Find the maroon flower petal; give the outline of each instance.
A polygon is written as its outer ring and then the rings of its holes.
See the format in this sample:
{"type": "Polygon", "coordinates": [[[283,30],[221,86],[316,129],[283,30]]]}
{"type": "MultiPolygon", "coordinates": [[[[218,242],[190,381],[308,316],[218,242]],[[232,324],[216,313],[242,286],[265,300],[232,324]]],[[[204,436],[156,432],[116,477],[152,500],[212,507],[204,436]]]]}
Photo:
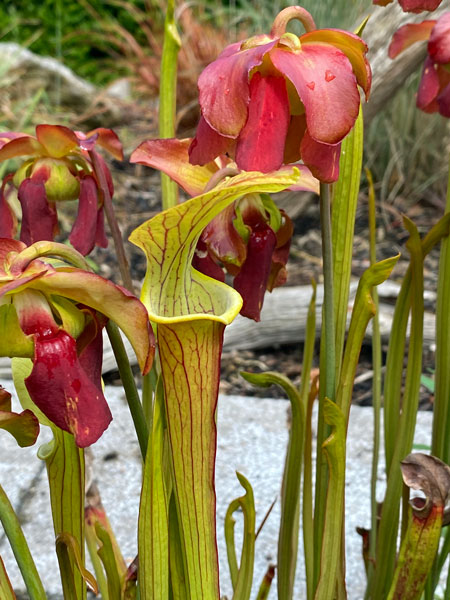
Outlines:
{"type": "Polygon", "coordinates": [[[391,59],[393,59],[410,46],[417,42],[424,41],[428,39],[432,30],[436,23],[436,20],[427,20],[420,23],[409,23],[402,26],[394,33],[388,50],[388,54],[391,59]]]}
{"type": "Polygon", "coordinates": [[[292,221],[285,211],[281,210],[283,217],[283,221],[282,225],[276,234],[277,244],[272,256],[272,260],[271,269],[267,284],[267,290],[271,292],[273,289],[282,285],[287,281],[287,273],[286,266],[289,256],[291,241],[294,229],[292,221]]]}
{"type": "Polygon", "coordinates": [[[331,45],[313,43],[304,45],[299,52],[288,52],[275,48],[271,51],[270,56],[275,67],[293,83],[301,100],[305,107],[307,126],[310,136],[319,142],[334,144],[342,140],[348,133],[353,126],[358,115],[360,103],[360,96],[357,86],[357,81],[350,62],[345,54],[331,45]]]}
{"type": "MultiPolygon", "coordinates": [[[[276,44],[277,40],[272,41],[240,51],[235,43],[231,49],[226,49],[219,58],[206,67],[198,79],[199,100],[203,116],[211,127],[224,136],[236,138],[245,124],[247,117],[247,108],[249,100],[249,73],[255,67],[261,65],[264,55],[276,44]]],[[[269,39],[263,35],[264,40],[269,39]]]]}
{"type": "Polygon", "coordinates": [[[341,144],[330,145],[326,144],[322,144],[313,139],[307,131],[304,136],[301,145],[301,153],[303,162],[308,166],[314,176],[322,182],[330,183],[336,181],[339,176],[339,164],[341,144]]]}
{"type": "Polygon", "coordinates": [[[225,280],[225,274],[222,268],[215,261],[208,250],[208,248],[204,241],[200,238],[197,244],[192,262],[192,266],[198,271],[216,280],[224,282],[225,280]]]}
{"type": "Polygon", "coordinates": [[[7,238],[11,238],[14,236],[16,227],[16,220],[13,212],[11,208],[6,199],[6,193],[3,185],[0,189],[0,237],[7,238]]]}
{"type": "Polygon", "coordinates": [[[239,273],[234,280],[234,287],[241,295],[243,299],[243,306],[241,310],[241,314],[256,321],[260,321],[260,313],[263,305],[264,297],[270,273],[272,261],[272,255],[276,246],[276,236],[272,229],[267,225],[261,223],[252,230],[247,247],[247,257],[239,273]]]}
{"type": "MultiPolygon", "coordinates": [[[[438,96],[437,100],[439,108],[439,113],[446,118],[450,118],[450,81],[449,83],[438,96]]],[[[450,73],[449,78],[450,80],[450,73]]]]}
{"type": "Polygon", "coordinates": [[[108,240],[105,233],[104,213],[103,206],[101,206],[97,213],[97,221],[95,241],[95,245],[105,249],[108,245],[108,240]]]}
{"type": "Polygon", "coordinates": [[[266,173],[278,169],[283,162],[284,149],[290,118],[289,102],[285,79],[281,77],[268,76],[264,77],[257,71],[250,81],[250,100],[248,108],[248,119],[238,138],[235,159],[239,168],[248,171],[259,171],[266,173]]]}
{"type": "Polygon", "coordinates": [[[33,369],[29,377],[25,379],[27,389],[33,401],[52,422],[62,429],[74,435],[76,443],[79,447],[89,446],[97,440],[108,426],[112,418],[110,411],[102,392],[89,378],[81,366],[77,356],[75,340],[61,329],[57,334],[51,337],[38,337],[35,341],[35,356],[33,369]]]}
{"type": "Polygon", "coordinates": [[[438,110],[437,97],[440,87],[439,76],[430,57],[427,57],[425,61],[421,80],[419,86],[416,102],[418,108],[426,112],[435,112],[438,110]]]}
{"type": "Polygon", "coordinates": [[[70,234],[69,239],[74,248],[85,256],[91,252],[95,245],[97,228],[98,198],[98,193],[96,181],[92,176],[86,176],[80,180],[80,192],[78,208],[78,213],[70,234]]]}
{"type": "Polygon", "coordinates": [[[44,183],[41,181],[35,181],[32,179],[25,179],[20,185],[18,191],[18,198],[21,204],[22,210],[22,218],[20,240],[28,246],[38,241],[46,240],[53,241],[57,228],[57,219],[56,210],[53,203],[48,203],[44,183]]]}
{"type": "Polygon", "coordinates": [[[428,44],[428,52],[433,61],[445,65],[450,63],[450,11],[441,16],[433,28],[431,32],[428,44]]]}
{"type": "Polygon", "coordinates": [[[205,119],[202,116],[197,127],[196,134],[189,147],[189,162],[193,165],[205,165],[209,163],[219,156],[231,152],[235,144],[235,140],[229,137],[222,136],[209,126],[205,119]]]}
{"type": "Polygon", "coordinates": [[[406,12],[419,13],[423,11],[434,11],[440,4],[443,0],[399,0],[399,3],[405,13],[406,12]]]}

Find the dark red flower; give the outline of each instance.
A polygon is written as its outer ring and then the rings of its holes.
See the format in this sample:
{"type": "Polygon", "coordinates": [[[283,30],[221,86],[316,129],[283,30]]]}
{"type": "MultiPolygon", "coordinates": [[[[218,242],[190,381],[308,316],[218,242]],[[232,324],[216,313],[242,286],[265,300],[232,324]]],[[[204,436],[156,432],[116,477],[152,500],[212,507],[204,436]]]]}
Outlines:
{"type": "MultiPolygon", "coordinates": [[[[399,4],[404,12],[419,13],[425,11],[434,11],[441,4],[442,0],[399,0],[399,4]]],[[[374,5],[386,6],[394,1],[392,0],[373,0],[374,5]]]]}
{"type": "Polygon", "coordinates": [[[191,164],[204,165],[223,153],[233,157],[239,169],[267,172],[278,170],[285,161],[296,162],[301,158],[316,178],[329,182],[337,180],[340,143],[353,126],[358,115],[360,103],[359,85],[368,97],[371,83],[371,72],[366,57],[367,47],[359,37],[344,31],[331,29],[317,30],[309,13],[300,7],[292,6],[283,10],[276,18],[270,35],[260,35],[229,46],[200,75],[198,83],[202,116],[194,139],[189,150],[191,164]],[[301,20],[307,32],[300,36],[285,32],[286,25],[293,17],[301,20]]]}
{"type": "MultiPolygon", "coordinates": [[[[10,175],[4,183],[4,187],[12,182],[18,191],[18,196],[22,209],[22,221],[20,240],[29,245],[42,240],[53,240],[58,230],[56,204],[60,202],[79,199],[79,210],[69,238],[74,247],[84,255],[92,251],[95,245],[107,247],[107,240],[104,234],[103,195],[89,153],[94,151],[96,143],[107,150],[117,159],[123,159],[121,143],[114,132],[108,129],[98,128],[86,135],[81,132],[74,132],[66,127],[54,125],[37,125],[36,130],[36,137],[12,132],[0,134],[0,161],[19,156],[30,156],[15,173],[13,179],[10,175]]],[[[111,196],[113,189],[110,173],[103,159],[97,154],[98,161],[107,181],[111,196]]],[[[0,215],[8,210],[4,191],[0,200],[0,215]]],[[[9,223],[9,236],[13,236],[15,227],[9,223]]]]}
{"type": "Polygon", "coordinates": [[[428,113],[438,112],[445,117],[450,118],[450,12],[446,12],[437,20],[427,20],[417,24],[408,24],[401,27],[394,35],[389,48],[389,57],[394,58],[407,48],[416,42],[428,40],[428,55],[425,62],[417,96],[417,107],[428,113]]]}

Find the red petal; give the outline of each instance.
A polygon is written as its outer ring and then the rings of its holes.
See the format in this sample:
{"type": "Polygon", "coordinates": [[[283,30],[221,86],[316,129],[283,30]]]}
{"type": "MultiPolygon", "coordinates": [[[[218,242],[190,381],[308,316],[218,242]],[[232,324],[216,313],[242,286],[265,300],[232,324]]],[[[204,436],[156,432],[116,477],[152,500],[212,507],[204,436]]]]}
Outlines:
{"type": "Polygon", "coordinates": [[[236,162],[239,168],[248,171],[259,171],[265,173],[278,169],[283,162],[285,144],[290,118],[290,113],[288,95],[284,78],[270,76],[264,77],[257,71],[250,81],[250,100],[248,108],[248,119],[238,138],[236,149],[236,162]]]}
{"type": "Polygon", "coordinates": [[[231,152],[234,147],[235,141],[229,137],[224,137],[211,128],[202,116],[197,127],[196,134],[189,147],[189,162],[193,165],[206,165],[219,156],[231,152]]]}
{"type": "Polygon", "coordinates": [[[291,119],[286,137],[283,161],[286,164],[297,162],[301,158],[300,149],[300,144],[306,129],[306,118],[305,113],[301,115],[295,115],[291,117],[291,119]]]}
{"type": "Polygon", "coordinates": [[[85,256],[91,252],[95,245],[97,226],[98,200],[98,193],[96,181],[92,176],[87,176],[80,180],[80,192],[78,209],[78,213],[70,234],[69,239],[74,248],[85,256]]]}
{"type": "Polygon", "coordinates": [[[22,219],[20,240],[28,246],[38,241],[47,240],[53,241],[55,232],[57,229],[57,223],[56,210],[53,204],[48,203],[44,183],[41,181],[35,181],[31,179],[25,179],[20,185],[18,191],[18,198],[21,204],[22,210],[22,219]]]}
{"type": "Polygon", "coordinates": [[[420,82],[416,101],[418,108],[427,112],[436,112],[438,109],[438,105],[436,99],[439,92],[440,85],[438,72],[436,70],[433,62],[430,57],[427,57],[425,61],[422,77],[420,82]]]}
{"type": "Polygon", "coordinates": [[[79,146],[78,138],[74,132],[65,126],[41,124],[36,127],[36,137],[45,149],[47,155],[54,158],[62,158],[79,146]]]}
{"type": "Polygon", "coordinates": [[[220,57],[205,68],[198,79],[199,100],[203,116],[211,127],[224,136],[236,138],[245,124],[247,117],[247,108],[249,100],[249,73],[255,67],[261,65],[265,54],[276,44],[278,40],[274,40],[267,43],[249,48],[241,51],[236,43],[225,50],[220,57]]]}
{"type": "Polygon", "coordinates": [[[77,357],[75,340],[61,329],[54,337],[35,339],[35,356],[33,369],[30,375],[24,382],[33,401],[52,422],[60,428],[73,434],[78,447],[85,447],[95,442],[108,426],[112,418],[110,411],[102,392],[89,378],[81,366],[77,357]]]}
{"type": "Polygon", "coordinates": [[[15,216],[11,208],[6,199],[6,195],[5,190],[3,185],[0,189],[0,237],[5,238],[11,238],[14,236],[16,228],[16,221],[15,216]]]}
{"type": "Polygon", "coordinates": [[[44,147],[33,137],[23,134],[22,137],[18,137],[0,147],[0,161],[3,161],[12,158],[25,155],[41,155],[45,153],[44,147]]]}
{"type": "Polygon", "coordinates": [[[234,287],[241,295],[243,299],[243,306],[241,310],[241,314],[256,321],[260,321],[260,312],[263,306],[263,302],[271,267],[272,259],[272,255],[276,245],[276,237],[274,232],[268,225],[260,224],[252,230],[247,247],[247,257],[239,273],[234,280],[234,287]]]}
{"type": "Polygon", "coordinates": [[[431,32],[428,44],[428,52],[433,61],[445,65],[450,64],[450,11],[442,15],[433,28],[431,32]]]}
{"type": "MultiPolygon", "coordinates": [[[[440,114],[445,117],[450,118],[450,82],[438,96],[437,99],[440,114]]],[[[450,73],[449,76],[450,78],[450,73]]]]}
{"type": "Polygon", "coordinates": [[[440,4],[442,0],[399,0],[400,5],[405,13],[406,12],[419,13],[423,11],[434,11],[440,4]]]}
{"type": "MultiPolygon", "coordinates": [[[[162,171],[179,184],[189,195],[193,196],[201,194],[212,175],[218,170],[218,166],[213,162],[209,163],[202,167],[190,164],[188,150],[193,139],[189,138],[180,140],[173,138],[171,139],[162,139],[148,140],[142,143],[131,155],[130,162],[135,163],[143,164],[162,171]]],[[[221,138],[229,141],[229,138],[221,138]]]]}
{"type": "MultiPolygon", "coordinates": [[[[89,132],[85,137],[88,139],[92,136],[97,136],[96,141],[97,144],[102,147],[106,150],[116,159],[122,161],[123,159],[123,147],[118,136],[113,130],[101,127],[99,127],[89,132]]],[[[83,149],[83,142],[84,141],[80,140],[80,145],[83,149]]]]}
{"type": "Polygon", "coordinates": [[[371,69],[368,61],[366,55],[368,48],[364,41],[358,36],[352,33],[343,30],[335,29],[320,29],[303,34],[300,38],[301,45],[312,43],[325,43],[338,49],[346,55],[350,62],[358,83],[364,91],[367,100],[370,90],[372,78],[371,69]]]}
{"type": "Polygon", "coordinates": [[[276,232],[277,244],[276,248],[273,253],[271,269],[267,285],[267,290],[271,292],[276,287],[283,285],[287,279],[287,275],[286,266],[289,256],[291,241],[294,229],[292,221],[286,213],[282,209],[283,223],[279,230],[276,232]]]}
{"type": "Polygon", "coordinates": [[[105,233],[104,213],[103,206],[97,211],[97,220],[95,240],[95,245],[105,249],[108,245],[108,240],[105,233]]]}
{"type": "Polygon", "coordinates": [[[330,145],[326,144],[321,144],[310,137],[307,130],[302,141],[301,148],[302,161],[309,167],[313,175],[322,182],[330,183],[336,181],[339,176],[339,164],[341,144],[330,145]]]}
{"type": "Polygon", "coordinates": [[[436,22],[435,20],[427,20],[420,23],[409,23],[399,28],[394,34],[388,50],[389,57],[392,59],[397,56],[407,48],[417,42],[423,41],[428,39],[433,28],[436,22]]]}
{"type": "Polygon", "coordinates": [[[296,53],[284,51],[276,48],[270,54],[273,64],[282,73],[293,83],[301,100],[305,107],[307,125],[309,133],[317,141],[329,144],[334,144],[342,140],[353,126],[359,112],[360,98],[356,79],[350,62],[344,53],[330,45],[318,44],[306,44],[296,53]]]}

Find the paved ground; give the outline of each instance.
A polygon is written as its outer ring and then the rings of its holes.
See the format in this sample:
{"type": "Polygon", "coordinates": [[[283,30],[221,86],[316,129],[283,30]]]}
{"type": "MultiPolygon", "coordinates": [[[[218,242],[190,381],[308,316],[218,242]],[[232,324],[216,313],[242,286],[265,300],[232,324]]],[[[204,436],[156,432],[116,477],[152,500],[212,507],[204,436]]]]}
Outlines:
{"type": "MultiPolygon", "coordinates": [[[[242,492],[235,475],[236,470],[242,472],[254,486],[258,525],[272,502],[278,496],[287,438],[287,401],[231,396],[222,396],[219,403],[218,426],[219,431],[216,482],[218,502],[218,527],[222,593],[231,596],[223,533],[223,522],[228,503],[242,492]]],[[[136,552],[136,527],[140,482],[140,456],[130,417],[120,388],[107,386],[106,392],[114,417],[111,426],[94,448],[95,457],[94,468],[104,503],[125,557],[131,560],[136,552]]],[[[36,458],[37,446],[21,450],[6,432],[0,432],[0,480],[21,518],[25,532],[50,599],[57,598],[60,585],[56,558],[53,551],[53,535],[48,503],[46,476],[42,462],[36,458]]],[[[369,526],[369,484],[370,480],[372,413],[370,408],[353,406],[350,419],[346,492],[347,500],[346,522],[348,590],[350,600],[360,600],[363,596],[365,578],[360,553],[360,538],[355,532],[355,526],[369,526]]],[[[269,563],[275,562],[279,516],[278,502],[266,523],[256,543],[255,589],[259,583],[269,563]]],[[[20,592],[24,586],[7,542],[0,534],[0,552],[15,587],[20,592]]],[[[416,442],[426,444],[429,439],[432,413],[420,412],[416,442]]],[[[304,584],[301,553],[297,577],[297,597],[301,597],[304,584]]],[[[49,439],[49,431],[42,431],[39,444],[49,439]]],[[[3,386],[11,390],[11,381],[0,381],[3,386]]],[[[269,598],[276,598],[275,587],[269,598]]],[[[383,484],[380,479],[380,495],[383,484]]]]}

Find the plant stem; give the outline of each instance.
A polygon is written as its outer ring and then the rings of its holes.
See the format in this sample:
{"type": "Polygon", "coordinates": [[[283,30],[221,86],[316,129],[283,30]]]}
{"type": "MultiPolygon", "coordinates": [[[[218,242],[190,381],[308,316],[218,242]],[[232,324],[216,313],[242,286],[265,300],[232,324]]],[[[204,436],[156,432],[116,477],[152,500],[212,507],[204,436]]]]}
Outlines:
{"type": "MultiPolygon", "coordinates": [[[[159,132],[160,138],[170,138],[175,136],[176,97],[177,79],[177,58],[181,43],[176,26],[174,15],[174,0],[168,0],[164,28],[164,38],[160,73],[161,71],[160,83],[159,106],[159,132]]],[[[161,173],[162,199],[162,206],[164,210],[176,205],[178,202],[178,188],[176,183],[163,173],[161,173]]]]}
{"type": "Polygon", "coordinates": [[[320,183],[320,213],[322,240],[322,249],[324,288],[323,311],[320,359],[319,410],[317,440],[316,479],[314,520],[314,546],[315,550],[314,563],[314,588],[316,588],[320,573],[320,563],[323,528],[324,527],[328,472],[326,459],[322,450],[322,445],[328,434],[328,429],[325,424],[323,416],[324,398],[335,401],[335,334],[334,311],[332,238],[331,225],[331,207],[330,188],[329,184],[320,183]]]}
{"type": "Polygon", "coordinates": [[[118,225],[113,206],[111,196],[104,172],[97,153],[93,150],[88,152],[91,159],[95,174],[97,178],[102,192],[105,212],[112,235],[117,257],[120,272],[123,284],[130,292],[134,293],[134,289],[125,252],[121,233],[118,225]]]}
{"type": "MultiPolygon", "coordinates": [[[[376,498],[376,488],[379,456],[380,434],[381,390],[382,381],[381,368],[382,356],[380,328],[378,310],[379,305],[377,288],[375,286],[372,291],[372,296],[376,309],[376,313],[373,318],[372,350],[373,384],[372,388],[374,421],[373,442],[371,483],[371,528],[369,546],[368,578],[369,582],[373,575],[376,552],[378,509],[376,498]]],[[[376,264],[376,214],[375,197],[371,173],[366,171],[369,183],[369,225],[370,247],[370,265],[376,264]]]]}
{"type": "MultiPolygon", "coordinates": [[[[447,463],[450,459],[450,453],[448,441],[450,430],[450,372],[449,367],[450,351],[450,240],[448,236],[442,240],[441,245],[437,294],[436,317],[435,398],[432,437],[432,454],[447,463]]],[[[449,166],[447,194],[445,213],[450,212],[450,163],[449,166]]]]}
{"type": "Polygon", "coordinates": [[[0,485],[0,520],[7,536],[21,572],[29,595],[31,600],[45,600],[47,597],[28,546],[26,539],[21,528],[19,520],[3,488],[0,485]]]}
{"type": "Polygon", "coordinates": [[[139,396],[133,374],[121,336],[116,324],[109,320],[106,326],[107,331],[118,367],[123,386],[135,428],[143,460],[145,461],[149,433],[142,405],[139,396]]]}

